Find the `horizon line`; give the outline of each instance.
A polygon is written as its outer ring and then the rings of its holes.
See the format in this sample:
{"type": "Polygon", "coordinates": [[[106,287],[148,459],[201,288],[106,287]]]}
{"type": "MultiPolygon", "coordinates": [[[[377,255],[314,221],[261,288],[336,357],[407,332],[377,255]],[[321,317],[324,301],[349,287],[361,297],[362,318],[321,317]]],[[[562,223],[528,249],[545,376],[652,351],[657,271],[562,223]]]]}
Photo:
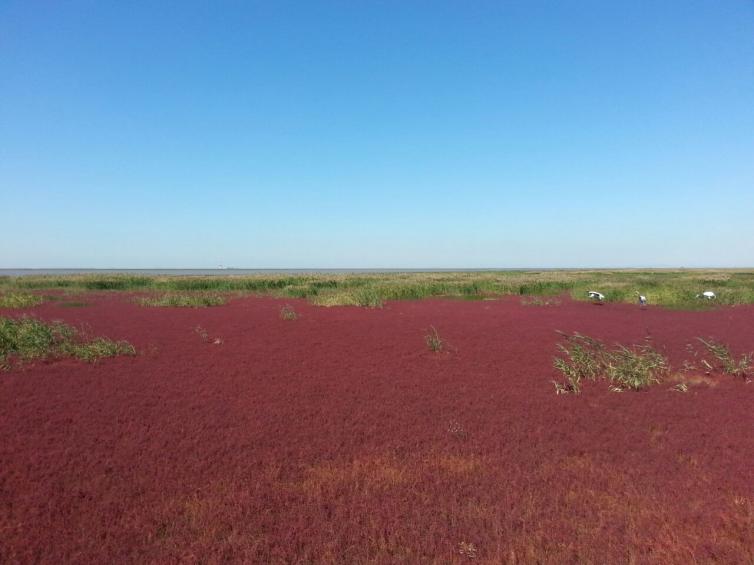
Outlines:
{"type": "Polygon", "coordinates": [[[0,267],[0,272],[7,271],[422,271],[426,272],[455,271],[459,272],[468,271],[560,270],[567,271],[626,270],[754,270],[754,266],[666,266],[582,266],[554,267],[550,266],[484,267],[222,267],[77,267],[0,267]]]}

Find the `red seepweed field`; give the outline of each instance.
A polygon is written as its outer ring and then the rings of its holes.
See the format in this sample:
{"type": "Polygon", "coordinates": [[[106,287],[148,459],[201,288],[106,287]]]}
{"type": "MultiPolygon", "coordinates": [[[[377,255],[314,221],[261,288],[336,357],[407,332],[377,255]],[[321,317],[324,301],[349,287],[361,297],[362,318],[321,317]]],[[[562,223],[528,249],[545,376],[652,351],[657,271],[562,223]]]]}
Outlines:
{"type": "Polygon", "coordinates": [[[97,334],[133,343],[137,356],[105,359],[93,364],[67,359],[34,362],[0,373],[0,563],[223,563],[754,563],[754,383],[726,374],[687,373],[688,392],[680,392],[669,379],[640,392],[614,393],[605,382],[586,383],[581,394],[555,395],[557,330],[582,333],[610,343],[636,344],[648,336],[678,372],[698,346],[697,337],[715,337],[738,355],[754,349],[754,308],[743,305],[693,313],[612,303],[600,307],[565,300],[554,306],[524,306],[514,297],[485,301],[434,300],[387,303],[384,308],[314,307],[304,302],[248,297],[213,308],[147,308],[134,303],[127,293],[84,294],[87,307],[65,308],[55,301],[25,310],[0,310],[7,317],[27,313],[45,320],[59,319],[97,334]],[[442,351],[430,352],[424,338],[432,325],[445,342],[442,351]],[[282,319],[279,312],[286,303],[295,308],[297,319],[282,319]]]}

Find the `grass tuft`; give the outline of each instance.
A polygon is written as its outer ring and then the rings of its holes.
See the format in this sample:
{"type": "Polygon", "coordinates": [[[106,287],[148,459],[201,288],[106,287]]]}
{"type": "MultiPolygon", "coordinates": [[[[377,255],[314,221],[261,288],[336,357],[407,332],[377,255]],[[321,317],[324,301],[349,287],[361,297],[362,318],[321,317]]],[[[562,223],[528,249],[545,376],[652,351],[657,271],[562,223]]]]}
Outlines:
{"type": "Polygon", "coordinates": [[[606,352],[604,363],[606,376],[614,385],[624,390],[640,390],[661,381],[661,376],[667,373],[669,366],[667,359],[648,344],[644,344],[639,346],[627,347],[619,344],[613,351],[606,352]]]}
{"type": "Polygon", "coordinates": [[[281,308],[280,313],[280,318],[284,320],[296,320],[298,317],[298,315],[292,306],[286,304],[281,308]]]}
{"type": "Polygon", "coordinates": [[[73,357],[89,362],[94,362],[102,358],[120,355],[135,355],[135,348],[125,341],[113,341],[102,337],[87,340],[85,336],[72,327],[57,321],[47,323],[32,317],[25,317],[19,319],[0,317],[0,368],[7,371],[15,364],[31,360],[53,357],[73,357]]]}
{"type": "MultiPolygon", "coordinates": [[[[743,354],[737,361],[726,345],[711,339],[706,340],[702,338],[697,338],[704,346],[709,354],[713,356],[723,373],[748,379],[754,370],[752,363],[754,357],[753,353],[743,354]]],[[[703,361],[709,368],[711,365],[703,360],[703,361]]]]}
{"type": "Polygon", "coordinates": [[[354,294],[356,305],[371,308],[382,308],[383,304],[383,301],[376,289],[370,288],[365,288],[357,290],[354,294]]]}
{"type": "Polygon", "coordinates": [[[217,294],[203,293],[166,293],[161,295],[141,298],[137,300],[142,306],[157,307],[183,307],[194,308],[218,306],[228,303],[226,297],[217,294]]]}
{"type": "Polygon", "coordinates": [[[567,383],[563,384],[555,382],[556,393],[560,394],[570,392],[577,393],[581,392],[581,382],[586,379],[595,380],[599,373],[601,356],[605,346],[599,341],[576,332],[572,335],[562,334],[567,340],[565,344],[557,344],[558,349],[565,357],[556,357],[553,362],[555,368],[559,370],[565,376],[567,383]]]}
{"type": "Polygon", "coordinates": [[[443,349],[444,343],[437,330],[434,326],[430,326],[429,332],[425,336],[425,341],[429,349],[434,352],[439,352],[443,349]]]}
{"type": "Polygon", "coordinates": [[[134,356],[136,352],[134,347],[130,343],[123,341],[115,341],[105,338],[99,337],[87,342],[81,343],[73,341],[64,344],[62,350],[64,354],[89,362],[95,362],[100,359],[122,355],[134,356]]]}
{"type": "Polygon", "coordinates": [[[616,345],[614,349],[609,349],[599,340],[575,332],[571,335],[560,333],[567,341],[557,346],[563,356],[554,358],[553,365],[565,376],[565,383],[554,382],[556,394],[573,393],[581,393],[582,381],[604,379],[610,382],[611,390],[617,391],[630,390],[640,390],[660,381],[661,377],[669,370],[668,361],[663,355],[653,349],[649,343],[630,347],[616,345]]]}
{"type": "Polygon", "coordinates": [[[26,308],[36,306],[40,304],[44,301],[43,297],[35,294],[14,292],[9,292],[0,294],[0,308],[26,308]]]}
{"type": "Polygon", "coordinates": [[[462,541],[459,543],[459,547],[458,551],[460,555],[469,559],[472,560],[476,559],[477,555],[477,550],[476,546],[472,543],[462,541]]]}

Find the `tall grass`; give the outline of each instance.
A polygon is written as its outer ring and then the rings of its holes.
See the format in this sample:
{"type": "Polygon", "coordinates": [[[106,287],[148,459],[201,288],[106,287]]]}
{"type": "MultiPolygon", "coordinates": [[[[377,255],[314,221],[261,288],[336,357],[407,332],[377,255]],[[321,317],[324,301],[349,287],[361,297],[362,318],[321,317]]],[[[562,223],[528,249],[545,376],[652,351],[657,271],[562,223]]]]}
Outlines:
{"type": "Polygon", "coordinates": [[[425,341],[430,351],[435,352],[439,352],[443,349],[444,345],[444,340],[440,336],[438,330],[433,326],[431,326],[428,332],[425,336],[425,341]]]}
{"type": "Polygon", "coordinates": [[[736,270],[610,270],[564,271],[436,272],[353,274],[256,275],[248,276],[175,276],[93,275],[11,277],[1,284],[7,289],[55,289],[113,291],[154,291],[164,293],[212,292],[217,293],[237,292],[258,293],[287,298],[303,298],[320,305],[351,305],[378,307],[387,301],[420,299],[434,297],[482,298],[488,296],[513,295],[543,297],[567,294],[578,300],[587,300],[587,290],[597,290],[605,294],[607,302],[635,302],[637,292],[646,296],[650,304],[683,309],[703,309],[721,305],[754,304],[754,271],[736,270]],[[705,290],[713,290],[718,296],[713,302],[696,297],[705,290]]]}
{"type": "Polygon", "coordinates": [[[32,317],[10,318],[0,317],[0,369],[7,370],[16,364],[31,360],[52,357],[73,357],[90,362],[94,362],[104,357],[120,355],[135,355],[135,350],[132,345],[124,341],[114,341],[100,337],[89,339],[74,328],[60,322],[44,322],[32,317]]]}
{"type": "Polygon", "coordinates": [[[40,304],[44,301],[43,297],[35,294],[24,292],[9,292],[0,294],[0,308],[26,308],[36,306],[40,304]]]}
{"type": "Polygon", "coordinates": [[[196,308],[224,305],[228,301],[224,296],[215,294],[205,293],[176,293],[170,292],[155,296],[151,296],[138,298],[137,302],[144,306],[155,307],[181,307],[196,308]]]}
{"type": "Polygon", "coordinates": [[[664,356],[652,348],[649,343],[627,347],[619,344],[610,350],[602,341],[577,333],[571,335],[562,334],[566,342],[557,345],[562,355],[553,360],[554,367],[560,371],[566,379],[565,383],[554,382],[557,393],[580,393],[583,381],[604,379],[610,382],[613,390],[640,390],[660,381],[669,369],[668,361],[664,356]]]}
{"type": "Polygon", "coordinates": [[[746,379],[754,372],[754,367],[753,365],[754,355],[751,353],[744,354],[737,360],[726,345],[711,339],[706,340],[702,338],[697,338],[704,346],[707,351],[712,357],[723,373],[735,376],[740,376],[746,379]]]}
{"type": "Polygon", "coordinates": [[[601,366],[600,360],[604,350],[604,345],[599,341],[575,332],[572,336],[563,334],[567,342],[556,345],[563,357],[556,357],[553,361],[554,367],[560,371],[567,380],[567,384],[559,388],[556,382],[557,392],[569,392],[580,393],[582,380],[594,380],[598,377],[601,366]]]}

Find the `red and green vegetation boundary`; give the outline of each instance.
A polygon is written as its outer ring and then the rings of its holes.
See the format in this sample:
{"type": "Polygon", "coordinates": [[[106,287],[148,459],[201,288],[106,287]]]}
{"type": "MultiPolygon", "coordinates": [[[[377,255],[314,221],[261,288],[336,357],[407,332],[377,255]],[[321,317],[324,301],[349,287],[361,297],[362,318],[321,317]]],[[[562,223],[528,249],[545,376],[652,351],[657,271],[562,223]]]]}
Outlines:
{"type": "Polygon", "coordinates": [[[351,305],[378,307],[387,301],[439,297],[454,297],[472,299],[509,295],[535,297],[528,304],[550,304],[550,300],[537,298],[567,294],[578,300],[587,300],[587,290],[598,290],[605,295],[608,302],[636,302],[638,293],[646,296],[650,304],[680,309],[702,309],[715,305],[754,304],[754,270],[549,270],[537,272],[531,271],[346,274],[223,276],[175,276],[95,275],[0,277],[0,305],[4,296],[23,295],[31,291],[58,290],[73,292],[100,290],[136,291],[150,293],[155,305],[194,305],[186,295],[199,292],[217,302],[221,293],[255,293],[287,298],[304,298],[314,304],[326,306],[351,305]],[[701,300],[698,294],[710,289],[716,293],[715,301],[701,300]]]}

